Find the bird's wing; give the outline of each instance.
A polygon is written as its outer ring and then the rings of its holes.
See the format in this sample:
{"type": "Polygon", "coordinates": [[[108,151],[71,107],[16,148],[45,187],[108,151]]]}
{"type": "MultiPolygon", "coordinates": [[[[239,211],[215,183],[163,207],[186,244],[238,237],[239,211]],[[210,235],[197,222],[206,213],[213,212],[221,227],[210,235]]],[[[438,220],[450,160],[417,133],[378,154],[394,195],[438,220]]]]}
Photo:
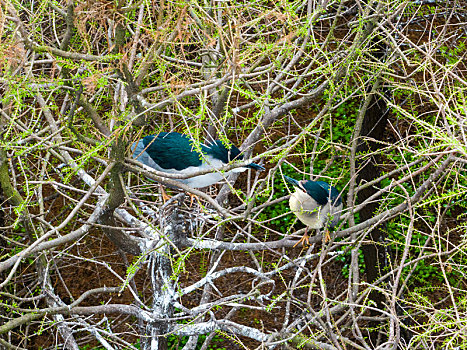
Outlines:
{"type": "Polygon", "coordinates": [[[307,194],[311,196],[318,204],[322,206],[327,204],[329,202],[330,196],[329,192],[329,188],[325,188],[321,183],[323,183],[329,186],[328,184],[324,182],[314,181],[305,181],[307,182],[302,182],[302,187],[306,190],[307,194]]]}
{"type": "Polygon", "coordinates": [[[328,200],[329,202],[330,199],[334,206],[339,205],[342,203],[342,199],[341,199],[339,191],[333,186],[323,181],[317,181],[318,184],[327,191],[328,200]]]}
{"type": "Polygon", "coordinates": [[[182,170],[191,167],[196,167],[202,165],[201,156],[194,148],[193,143],[187,136],[174,132],[172,133],[161,133],[156,136],[146,136],[143,140],[144,145],[149,156],[163,169],[169,169],[182,170]]]}

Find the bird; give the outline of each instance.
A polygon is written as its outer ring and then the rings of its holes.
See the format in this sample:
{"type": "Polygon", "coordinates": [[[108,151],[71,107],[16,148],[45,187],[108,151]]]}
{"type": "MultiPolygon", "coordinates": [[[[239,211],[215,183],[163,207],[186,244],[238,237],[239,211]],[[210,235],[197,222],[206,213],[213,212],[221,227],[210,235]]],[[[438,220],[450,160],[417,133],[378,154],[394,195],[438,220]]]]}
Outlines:
{"type": "Polygon", "coordinates": [[[289,197],[289,205],[291,210],[306,227],[304,236],[294,245],[294,247],[301,243],[305,246],[305,241],[309,246],[309,237],[307,233],[309,228],[318,230],[326,226],[326,237],[329,239],[328,229],[337,225],[343,208],[342,200],[339,192],[336,188],[324,181],[319,181],[303,180],[299,181],[284,175],[285,181],[293,185],[296,191],[289,197]]]}
{"type": "Polygon", "coordinates": [[[241,167],[235,168],[229,171],[222,173],[214,170],[223,166],[235,160],[243,160],[243,155],[237,147],[230,142],[227,145],[218,140],[205,144],[200,143],[198,149],[194,140],[185,135],[177,132],[161,132],[156,135],[148,135],[133,143],[131,149],[133,158],[150,167],[158,171],[173,174],[190,175],[206,169],[213,170],[209,173],[176,180],[192,188],[202,188],[215,184],[232,173],[243,172],[249,168],[259,171],[264,170],[264,167],[253,162],[241,167]]]}

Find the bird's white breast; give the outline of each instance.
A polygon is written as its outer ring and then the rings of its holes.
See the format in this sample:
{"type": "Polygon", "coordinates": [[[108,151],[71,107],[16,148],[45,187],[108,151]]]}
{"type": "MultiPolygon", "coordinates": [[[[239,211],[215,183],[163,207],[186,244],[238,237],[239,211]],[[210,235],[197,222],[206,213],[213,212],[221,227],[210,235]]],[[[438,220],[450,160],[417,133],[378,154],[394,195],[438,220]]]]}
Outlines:
{"type": "MultiPolygon", "coordinates": [[[[219,172],[213,172],[202,175],[194,176],[186,179],[178,180],[182,182],[193,188],[200,188],[209,186],[218,182],[223,179],[223,175],[219,172]]],[[[191,175],[203,170],[210,170],[224,165],[220,160],[214,159],[210,158],[212,159],[208,159],[209,163],[203,161],[203,163],[198,167],[189,167],[180,171],[170,169],[170,172],[178,173],[186,175],[191,175]]]]}
{"type": "MultiPolygon", "coordinates": [[[[202,175],[194,176],[190,178],[184,180],[187,185],[194,188],[200,188],[209,186],[221,181],[226,178],[231,174],[235,172],[243,172],[248,168],[240,167],[241,168],[236,168],[227,172],[222,173],[219,171],[215,171],[202,175]]],[[[202,166],[198,167],[190,167],[181,171],[184,174],[190,175],[203,170],[212,170],[227,165],[220,160],[209,156],[206,156],[203,160],[202,166]]]]}
{"type": "Polygon", "coordinates": [[[325,226],[328,221],[331,220],[331,226],[334,226],[338,222],[343,205],[341,204],[337,207],[333,207],[329,202],[323,206],[319,205],[312,197],[299,189],[297,189],[291,196],[289,200],[289,206],[292,211],[299,219],[299,220],[310,228],[315,229],[319,229],[325,226]]]}

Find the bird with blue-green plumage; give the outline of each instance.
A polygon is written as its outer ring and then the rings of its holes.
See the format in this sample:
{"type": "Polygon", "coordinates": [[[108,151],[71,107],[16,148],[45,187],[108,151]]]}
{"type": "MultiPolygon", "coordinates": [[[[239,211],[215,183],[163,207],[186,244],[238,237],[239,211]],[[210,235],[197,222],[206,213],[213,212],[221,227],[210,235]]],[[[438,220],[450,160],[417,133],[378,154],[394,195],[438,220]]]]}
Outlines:
{"type": "Polygon", "coordinates": [[[339,191],[331,185],[323,181],[319,181],[303,180],[299,181],[284,175],[285,180],[292,185],[293,185],[296,191],[289,197],[289,205],[291,210],[306,227],[304,236],[294,245],[294,247],[301,243],[304,245],[309,243],[308,228],[319,230],[324,227],[326,227],[325,239],[329,238],[328,229],[336,226],[339,220],[343,206],[342,200],[339,191]]]}
{"type": "Polygon", "coordinates": [[[175,132],[162,132],[156,135],[150,135],[145,137],[132,144],[131,149],[133,158],[150,167],[156,170],[170,174],[177,174],[189,176],[193,176],[176,180],[193,188],[200,188],[212,185],[220,181],[232,173],[238,172],[242,172],[248,169],[261,170],[265,168],[253,162],[244,166],[238,167],[223,173],[214,170],[236,160],[243,160],[243,155],[237,147],[230,143],[226,145],[219,140],[214,141],[206,144],[199,144],[199,148],[195,147],[196,143],[186,135],[175,132]],[[212,172],[200,175],[193,175],[203,170],[212,170],[212,172]]]}

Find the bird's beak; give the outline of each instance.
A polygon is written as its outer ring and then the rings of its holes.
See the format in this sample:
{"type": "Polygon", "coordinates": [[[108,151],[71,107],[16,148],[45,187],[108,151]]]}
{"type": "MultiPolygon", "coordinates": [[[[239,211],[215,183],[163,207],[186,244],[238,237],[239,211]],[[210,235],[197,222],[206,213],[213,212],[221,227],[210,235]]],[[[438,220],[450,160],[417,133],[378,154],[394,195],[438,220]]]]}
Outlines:
{"type": "Polygon", "coordinates": [[[286,181],[287,182],[291,184],[296,187],[300,187],[299,185],[299,181],[296,180],[290,177],[284,175],[284,177],[286,181]]]}
{"type": "Polygon", "coordinates": [[[262,166],[255,163],[252,163],[248,165],[245,167],[252,169],[253,169],[257,171],[261,171],[266,169],[262,166]]]}

